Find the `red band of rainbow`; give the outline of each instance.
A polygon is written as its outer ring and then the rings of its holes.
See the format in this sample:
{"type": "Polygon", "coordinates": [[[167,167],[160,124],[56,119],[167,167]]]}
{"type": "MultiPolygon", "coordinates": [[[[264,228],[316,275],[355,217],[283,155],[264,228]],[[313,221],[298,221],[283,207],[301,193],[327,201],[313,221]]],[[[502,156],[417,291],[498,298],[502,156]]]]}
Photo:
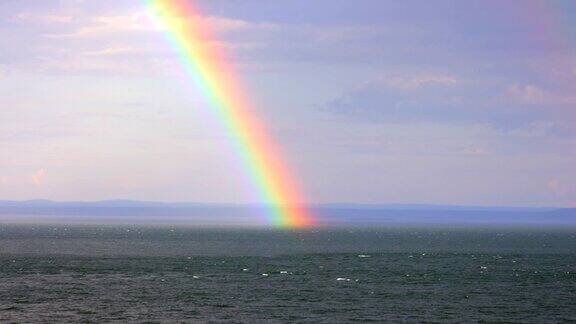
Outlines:
{"type": "Polygon", "coordinates": [[[272,225],[280,227],[304,227],[312,225],[312,218],[304,204],[305,202],[293,177],[283,162],[274,143],[250,108],[249,102],[234,76],[235,74],[222,50],[210,45],[215,39],[205,19],[197,19],[202,17],[192,1],[176,0],[149,0],[147,2],[154,16],[166,30],[173,45],[180,56],[187,74],[201,91],[209,102],[213,113],[231,138],[237,154],[264,203],[270,208],[269,220],[272,225]]]}

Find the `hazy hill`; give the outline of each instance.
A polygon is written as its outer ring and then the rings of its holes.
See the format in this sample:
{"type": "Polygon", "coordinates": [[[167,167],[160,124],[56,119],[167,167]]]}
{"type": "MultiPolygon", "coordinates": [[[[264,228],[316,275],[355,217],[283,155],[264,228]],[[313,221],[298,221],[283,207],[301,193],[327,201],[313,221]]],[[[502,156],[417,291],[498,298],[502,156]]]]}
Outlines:
{"type": "MultiPolygon", "coordinates": [[[[266,207],[262,205],[177,203],[170,203],[122,200],[114,200],[91,202],[57,202],[45,200],[32,200],[30,201],[0,201],[0,221],[6,223],[35,222],[50,223],[173,224],[228,226],[248,226],[268,224],[266,207]]],[[[549,208],[464,206],[434,205],[400,205],[326,204],[309,206],[319,224],[335,226],[541,226],[576,227],[576,208],[549,208]]]]}

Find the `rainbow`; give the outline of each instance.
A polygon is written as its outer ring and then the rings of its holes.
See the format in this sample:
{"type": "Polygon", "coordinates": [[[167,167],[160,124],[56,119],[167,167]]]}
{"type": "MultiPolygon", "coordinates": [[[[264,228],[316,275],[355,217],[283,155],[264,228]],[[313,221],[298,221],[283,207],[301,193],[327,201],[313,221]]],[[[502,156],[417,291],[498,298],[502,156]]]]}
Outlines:
{"type": "Polygon", "coordinates": [[[275,227],[297,228],[311,226],[313,219],[304,204],[305,202],[293,177],[284,163],[276,146],[251,108],[251,104],[235,78],[235,74],[229,61],[223,51],[213,45],[216,39],[206,21],[191,1],[179,0],[149,0],[145,2],[150,9],[153,17],[167,33],[169,39],[179,55],[188,76],[201,91],[209,102],[212,111],[232,140],[235,152],[263,202],[269,207],[267,215],[269,222],[275,227]]]}

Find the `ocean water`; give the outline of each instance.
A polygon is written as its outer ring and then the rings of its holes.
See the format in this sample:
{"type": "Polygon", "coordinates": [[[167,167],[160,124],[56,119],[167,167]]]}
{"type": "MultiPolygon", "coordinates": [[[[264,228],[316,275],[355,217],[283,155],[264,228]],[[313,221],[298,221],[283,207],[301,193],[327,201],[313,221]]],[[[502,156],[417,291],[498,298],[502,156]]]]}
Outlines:
{"type": "Polygon", "coordinates": [[[576,321],[576,232],[572,230],[500,229],[329,229],[301,231],[283,231],[248,229],[200,229],[163,227],[59,226],[0,226],[0,322],[35,322],[325,322],[386,321],[471,322],[486,321],[543,323],[576,321]]]}

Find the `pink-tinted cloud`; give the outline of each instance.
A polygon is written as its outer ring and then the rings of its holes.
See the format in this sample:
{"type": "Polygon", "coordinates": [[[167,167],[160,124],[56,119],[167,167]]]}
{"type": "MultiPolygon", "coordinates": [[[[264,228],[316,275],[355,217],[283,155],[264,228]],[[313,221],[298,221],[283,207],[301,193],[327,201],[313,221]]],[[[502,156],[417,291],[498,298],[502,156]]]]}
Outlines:
{"type": "Polygon", "coordinates": [[[552,179],[550,179],[546,184],[547,189],[552,193],[561,196],[569,196],[573,190],[573,186],[569,183],[560,180],[556,178],[552,179]]]}

